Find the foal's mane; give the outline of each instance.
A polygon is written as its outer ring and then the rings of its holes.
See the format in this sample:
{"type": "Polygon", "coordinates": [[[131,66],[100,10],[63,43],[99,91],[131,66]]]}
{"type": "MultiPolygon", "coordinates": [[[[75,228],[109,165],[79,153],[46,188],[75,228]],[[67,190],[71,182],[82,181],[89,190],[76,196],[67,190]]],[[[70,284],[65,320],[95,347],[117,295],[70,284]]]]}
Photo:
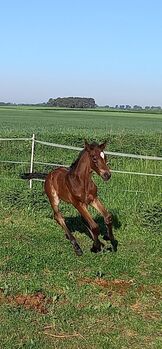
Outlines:
{"type": "MultiPolygon", "coordinates": [[[[79,154],[76,160],[74,160],[74,162],[70,165],[69,170],[74,170],[76,168],[79,161],[86,150],[86,148],[84,148],[79,154]]],[[[94,142],[90,144],[89,145],[89,146],[91,150],[98,146],[98,143],[94,142]]]]}
{"type": "Polygon", "coordinates": [[[69,170],[74,170],[76,168],[79,161],[85,151],[85,149],[83,149],[79,154],[76,160],[74,160],[74,162],[70,165],[69,170]]]}

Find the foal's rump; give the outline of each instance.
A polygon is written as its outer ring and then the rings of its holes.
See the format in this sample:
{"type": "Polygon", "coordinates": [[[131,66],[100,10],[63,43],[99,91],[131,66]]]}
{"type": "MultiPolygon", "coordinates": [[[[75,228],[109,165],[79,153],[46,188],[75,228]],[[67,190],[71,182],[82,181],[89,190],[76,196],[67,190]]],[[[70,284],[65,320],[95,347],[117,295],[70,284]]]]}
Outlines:
{"type": "Polygon", "coordinates": [[[65,201],[66,202],[71,202],[71,194],[69,190],[67,185],[66,176],[68,172],[68,169],[63,167],[61,167],[49,173],[45,180],[45,184],[44,185],[45,191],[48,197],[50,196],[52,192],[57,194],[58,198],[65,201]]]}

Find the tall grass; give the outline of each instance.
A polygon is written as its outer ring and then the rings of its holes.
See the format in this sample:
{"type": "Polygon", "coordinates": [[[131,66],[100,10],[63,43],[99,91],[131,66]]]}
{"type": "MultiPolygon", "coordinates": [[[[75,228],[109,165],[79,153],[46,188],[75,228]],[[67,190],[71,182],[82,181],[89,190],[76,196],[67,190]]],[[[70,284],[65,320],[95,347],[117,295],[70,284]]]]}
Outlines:
{"type": "MultiPolygon", "coordinates": [[[[146,349],[161,349],[160,321],[161,265],[161,240],[162,222],[161,177],[152,177],[113,173],[112,178],[108,183],[104,183],[101,178],[94,174],[94,180],[98,187],[98,193],[105,206],[112,212],[115,235],[119,242],[119,248],[116,254],[105,252],[93,255],[90,251],[92,242],[85,233],[85,228],[74,207],[61,202],[60,208],[84,252],[80,259],[75,256],[68,240],[64,238],[63,230],[52,219],[51,209],[43,190],[42,183],[34,182],[32,190],[29,189],[29,183],[20,179],[20,173],[29,171],[29,164],[8,164],[0,163],[1,194],[0,201],[0,247],[0,311],[1,319],[0,338],[2,349],[32,348],[37,349],[61,349],[104,348],[119,349],[123,348],[146,349]],[[50,298],[47,313],[40,313],[31,301],[37,294],[50,298]],[[22,297],[27,297],[28,304],[22,303],[22,297]]],[[[88,111],[71,111],[35,108],[0,108],[1,137],[31,137],[33,131],[40,140],[82,146],[84,138],[99,141],[108,140],[107,150],[148,155],[162,156],[161,115],[153,115],[88,111]]],[[[111,169],[139,172],[162,173],[162,162],[110,156],[109,161],[111,169]]],[[[35,151],[35,161],[69,164],[78,156],[76,151],[64,150],[36,144],[35,151]]],[[[30,161],[31,142],[3,141],[0,145],[1,160],[30,161]]],[[[104,229],[103,219],[90,207],[92,214],[99,224],[102,236],[104,229]]],[[[34,171],[50,172],[51,166],[34,164],[34,171]]]]}
{"type": "MultiPolygon", "coordinates": [[[[54,142],[82,147],[85,139],[101,141],[108,139],[107,150],[147,155],[161,155],[162,143],[162,135],[160,132],[160,126],[162,123],[161,115],[135,114],[112,112],[84,111],[71,111],[50,109],[32,108],[0,108],[0,112],[2,125],[2,137],[31,137],[32,133],[35,132],[36,138],[50,142],[54,142]],[[151,124],[152,130],[149,129],[151,124]]],[[[160,202],[161,198],[161,177],[152,177],[117,173],[113,173],[112,179],[105,185],[100,178],[95,175],[95,180],[99,188],[99,194],[105,205],[111,209],[119,212],[123,212],[123,215],[139,215],[142,206],[144,211],[160,202]]],[[[3,194],[7,196],[8,189],[12,192],[11,187],[14,189],[15,185],[23,187],[22,195],[17,194],[13,194],[13,201],[16,205],[23,206],[23,198],[31,196],[25,193],[28,188],[28,183],[20,183],[20,174],[29,171],[30,163],[31,145],[31,141],[3,141],[1,144],[1,160],[25,161],[29,164],[19,164],[1,163],[1,180],[5,189],[3,194]],[[11,186],[8,185],[12,178],[11,186]]],[[[109,165],[112,170],[145,173],[162,174],[162,161],[133,159],[113,156],[109,156],[109,165]]],[[[34,160],[38,162],[55,163],[70,165],[79,153],[75,151],[51,147],[36,143],[35,145],[34,160]]],[[[48,172],[52,170],[52,166],[48,165],[41,165],[34,163],[34,171],[43,172],[48,172]]],[[[34,190],[42,192],[42,183],[34,183],[34,190]]],[[[41,207],[41,202],[36,206],[41,207]]],[[[9,194],[10,200],[12,195],[9,194]]]]}

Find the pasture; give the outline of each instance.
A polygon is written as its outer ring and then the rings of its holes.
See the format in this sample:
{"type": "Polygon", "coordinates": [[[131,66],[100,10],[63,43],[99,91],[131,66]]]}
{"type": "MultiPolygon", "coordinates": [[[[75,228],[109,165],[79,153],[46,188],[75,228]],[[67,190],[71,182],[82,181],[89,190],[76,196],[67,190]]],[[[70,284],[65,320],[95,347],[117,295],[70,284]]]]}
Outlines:
{"type": "MultiPolygon", "coordinates": [[[[113,173],[111,180],[107,184],[95,174],[93,179],[97,184],[100,198],[104,204],[113,214],[114,233],[119,243],[117,253],[105,252],[94,254],[90,252],[92,242],[86,234],[86,229],[79,215],[72,206],[61,202],[61,209],[68,225],[73,231],[83,251],[83,257],[76,257],[61,228],[52,220],[52,211],[48,201],[44,194],[41,182],[34,182],[32,190],[29,190],[29,183],[20,179],[20,174],[29,171],[30,164],[13,164],[0,162],[1,195],[0,204],[0,315],[1,319],[0,340],[2,349],[34,348],[49,349],[57,348],[62,349],[101,348],[120,349],[131,348],[135,349],[148,348],[160,349],[162,345],[161,326],[161,305],[160,298],[162,289],[161,278],[162,187],[162,177],[158,177],[113,173]]],[[[0,107],[1,137],[31,137],[34,132],[37,139],[45,141],[82,147],[85,138],[89,141],[108,141],[107,151],[158,156],[162,156],[162,115],[92,110],[93,111],[62,110],[50,108],[24,107],[0,107]]],[[[146,160],[109,156],[110,167],[114,170],[162,174],[162,161],[146,160]]],[[[73,150],[66,150],[35,144],[34,161],[69,165],[79,154],[73,150]]],[[[30,161],[31,141],[1,141],[0,146],[1,160],[30,161]]],[[[101,236],[104,230],[103,220],[93,208],[89,210],[100,225],[101,236]]],[[[47,172],[51,170],[51,166],[47,165],[34,164],[34,171],[47,172]]]]}

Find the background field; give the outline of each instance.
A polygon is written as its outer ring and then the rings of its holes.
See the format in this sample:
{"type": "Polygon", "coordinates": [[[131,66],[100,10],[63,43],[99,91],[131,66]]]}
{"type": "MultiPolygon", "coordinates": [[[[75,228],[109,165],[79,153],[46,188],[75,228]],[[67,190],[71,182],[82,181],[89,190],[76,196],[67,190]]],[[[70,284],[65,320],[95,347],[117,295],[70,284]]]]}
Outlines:
{"type": "MultiPolygon", "coordinates": [[[[1,209],[0,213],[1,225],[1,275],[0,295],[2,324],[1,329],[1,338],[2,348],[110,348],[114,349],[129,348],[161,348],[160,320],[161,268],[161,248],[162,212],[161,195],[162,181],[161,177],[149,177],[114,173],[110,182],[106,184],[94,174],[94,179],[98,185],[100,198],[113,214],[115,235],[119,242],[119,248],[116,254],[107,252],[95,255],[90,252],[92,242],[87,235],[83,224],[74,208],[62,203],[61,209],[83,250],[83,257],[77,258],[74,254],[60,227],[53,221],[51,209],[42,189],[42,183],[34,183],[33,190],[29,191],[29,184],[19,179],[20,172],[29,171],[29,165],[15,165],[1,163],[1,209]]],[[[162,156],[162,115],[119,112],[95,111],[58,110],[50,108],[30,108],[24,107],[8,108],[0,108],[1,137],[31,137],[34,132],[37,139],[71,145],[82,146],[84,138],[99,141],[108,140],[107,150],[147,155],[162,156]]],[[[162,174],[162,162],[110,156],[109,160],[111,169],[162,174]]],[[[35,155],[36,161],[70,164],[77,155],[76,151],[58,149],[36,144],[35,155]]],[[[31,142],[11,142],[5,141],[0,144],[1,160],[30,161],[31,142]]],[[[36,171],[51,171],[51,166],[34,165],[36,171]]],[[[99,223],[103,234],[104,227],[102,219],[91,209],[92,214],[99,223]]]]}

